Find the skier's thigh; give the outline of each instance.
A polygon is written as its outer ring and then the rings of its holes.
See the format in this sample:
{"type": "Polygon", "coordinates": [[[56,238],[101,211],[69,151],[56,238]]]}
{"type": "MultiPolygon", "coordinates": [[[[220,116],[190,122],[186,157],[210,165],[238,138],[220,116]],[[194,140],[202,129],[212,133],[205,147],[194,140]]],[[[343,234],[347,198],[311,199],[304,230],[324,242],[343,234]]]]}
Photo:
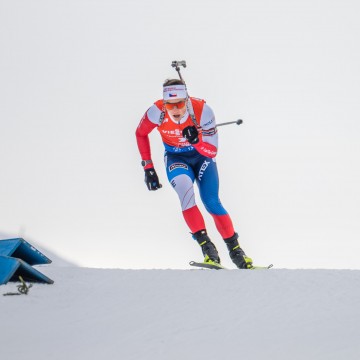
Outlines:
{"type": "Polygon", "coordinates": [[[178,194],[181,205],[183,211],[192,207],[195,206],[195,197],[194,192],[193,179],[189,176],[186,174],[180,174],[172,179],[170,182],[174,189],[177,193],[178,194]]]}

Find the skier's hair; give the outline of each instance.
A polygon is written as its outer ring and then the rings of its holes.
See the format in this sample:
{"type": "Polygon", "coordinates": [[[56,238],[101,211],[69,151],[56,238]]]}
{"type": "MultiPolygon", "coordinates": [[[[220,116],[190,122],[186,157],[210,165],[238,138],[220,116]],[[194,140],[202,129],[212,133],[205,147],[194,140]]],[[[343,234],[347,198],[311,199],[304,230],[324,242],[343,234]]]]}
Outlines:
{"type": "Polygon", "coordinates": [[[179,79],[166,79],[164,83],[163,82],[163,87],[167,86],[176,85],[185,85],[183,81],[179,79]]]}

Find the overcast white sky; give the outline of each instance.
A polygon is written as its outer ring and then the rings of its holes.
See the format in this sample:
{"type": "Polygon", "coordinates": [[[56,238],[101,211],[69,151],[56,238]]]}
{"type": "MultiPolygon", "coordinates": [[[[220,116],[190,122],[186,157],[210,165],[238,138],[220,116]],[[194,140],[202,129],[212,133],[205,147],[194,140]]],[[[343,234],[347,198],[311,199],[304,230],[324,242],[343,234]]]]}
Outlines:
{"type": "MultiPolygon", "coordinates": [[[[151,136],[154,163],[163,184],[162,191],[148,192],[143,182],[143,175],[134,135],[137,124],[145,111],[161,94],[163,79],[178,76],[171,66],[172,60],[187,60],[188,67],[181,71],[191,94],[205,99],[215,112],[218,122],[244,119],[243,125],[219,128],[220,146],[218,158],[222,202],[231,215],[245,250],[258,264],[274,263],[276,267],[295,267],[360,268],[360,160],[360,49],[359,3],[354,0],[256,1],[252,0],[152,1],[68,0],[0,1],[0,231],[7,236],[30,239],[83,266],[133,268],[188,268],[187,261],[200,259],[200,250],[191,238],[182,218],[176,194],[167,183],[162,161],[163,148],[156,130],[151,136]]],[[[210,235],[219,248],[224,265],[231,266],[225,247],[209,216],[205,214],[210,235]]]]}

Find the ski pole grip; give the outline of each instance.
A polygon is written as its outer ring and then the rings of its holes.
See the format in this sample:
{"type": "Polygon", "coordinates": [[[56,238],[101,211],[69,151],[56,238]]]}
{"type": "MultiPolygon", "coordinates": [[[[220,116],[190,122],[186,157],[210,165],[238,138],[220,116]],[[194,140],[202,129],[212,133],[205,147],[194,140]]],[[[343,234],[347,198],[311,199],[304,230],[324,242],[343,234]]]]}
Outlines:
{"type": "Polygon", "coordinates": [[[186,61],[184,60],[180,61],[172,61],[172,62],[171,66],[177,68],[180,66],[184,66],[182,67],[186,68],[186,61]]]}

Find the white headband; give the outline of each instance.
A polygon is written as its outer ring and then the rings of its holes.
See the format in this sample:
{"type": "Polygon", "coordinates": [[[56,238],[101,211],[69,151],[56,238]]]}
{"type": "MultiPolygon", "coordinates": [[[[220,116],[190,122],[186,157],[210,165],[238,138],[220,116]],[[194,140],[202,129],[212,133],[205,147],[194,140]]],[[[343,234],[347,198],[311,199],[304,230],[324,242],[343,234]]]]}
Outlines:
{"type": "Polygon", "coordinates": [[[172,85],[168,86],[165,86],[163,89],[163,98],[165,101],[177,99],[186,99],[187,97],[187,93],[185,85],[172,85]]]}

